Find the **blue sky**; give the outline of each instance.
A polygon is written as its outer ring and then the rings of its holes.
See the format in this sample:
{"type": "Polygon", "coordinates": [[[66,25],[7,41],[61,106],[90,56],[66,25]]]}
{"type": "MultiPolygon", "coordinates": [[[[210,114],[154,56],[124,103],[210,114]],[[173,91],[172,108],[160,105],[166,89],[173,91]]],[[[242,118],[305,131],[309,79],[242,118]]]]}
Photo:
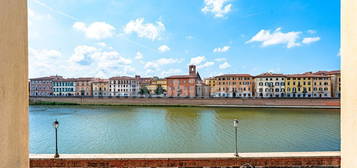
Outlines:
{"type": "Polygon", "coordinates": [[[206,77],[228,73],[248,73],[255,75],[265,72],[286,73],[298,73],[311,71],[340,69],[340,2],[336,0],[325,1],[321,0],[308,1],[304,0],[171,0],[153,0],[149,1],[137,0],[28,0],[29,14],[29,45],[30,77],[48,76],[57,74],[69,77],[89,76],[106,77],[138,74],[142,76],[158,76],[162,77],[178,74],[186,74],[188,64],[196,64],[202,77],[206,77]]]}

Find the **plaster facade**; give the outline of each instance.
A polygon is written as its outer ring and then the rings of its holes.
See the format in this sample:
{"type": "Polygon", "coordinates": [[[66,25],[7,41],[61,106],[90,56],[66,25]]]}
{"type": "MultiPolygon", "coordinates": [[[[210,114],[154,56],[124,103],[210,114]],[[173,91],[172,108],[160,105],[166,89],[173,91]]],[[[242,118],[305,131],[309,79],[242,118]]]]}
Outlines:
{"type": "Polygon", "coordinates": [[[0,3],[0,83],[0,162],[0,168],[28,168],[29,166],[28,127],[28,99],[29,95],[28,78],[28,41],[27,18],[27,0],[1,0],[0,3]]]}

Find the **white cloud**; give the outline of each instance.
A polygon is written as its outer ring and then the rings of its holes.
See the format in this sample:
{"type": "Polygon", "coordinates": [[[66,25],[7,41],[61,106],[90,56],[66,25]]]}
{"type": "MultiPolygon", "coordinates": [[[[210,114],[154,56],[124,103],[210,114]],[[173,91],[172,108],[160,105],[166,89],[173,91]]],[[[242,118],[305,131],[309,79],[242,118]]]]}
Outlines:
{"type": "Polygon", "coordinates": [[[205,56],[197,56],[199,57],[195,57],[191,58],[190,63],[188,64],[192,65],[196,65],[198,69],[206,68],[207,67],[211,66],[215,64],[214,62],[206,61],[206,60],[205,56]]]}
{"type": "Polygon", "coordinates": [[[220,18],[225,16],[224,15],[230,12],[232,7],[232,3],[226,3],[230,1],[228,0],[204,0],[204,2],[205,6],[201,9],[202,12],[207,13],[211,13],[215,16],[214,17],[220,18]]]}
{"type": "Polygon", "coordinates": [[[65,57],[61,52],[56,50],[40,49],[29,48],[30,73],[30,77],[36,77],[53,75],[57,74],[62,75],[69,77],[87,76],[102,77],[109,77],[117,75],[134,75],[136,71],[132,64],[132,60],[124,57],[119,54],[119,52],[107,46],[102,48],[97,45],[93,46],[83,45],[79,45],[74,48],[73,54],[69,57],[65,57]]]}
{"type": "Polygon", "coordinates": [[[83,45],[79,46],[77,46],[74,50],[74,54],[71,56],[69,61],[71,62],[80,63],[82,61],[88,60],[89,61],[88,59],[90,59],[91,54],[97,51],[97,48],[89,46],[83,45]]]}
{"type": "Polygon", "coordinates": [[[219,68],[222,69],[226,69],[232,66],[227,62],[223,62],[225,63],[219,65],[219,68]]]}
{"type": "Polygon", "coordinates": [[[74,49],[74,53],[69,60],[70,62],[75,63],[79,65],[96,65],[96,67],[101,68],[110,68],[115,67],[118,65],[127,65],[133,63],[130,59],[122,57],[118,52],[114,50],[104,51],[101,49],[96,48],[91,46],[81,45],[79,46],[78,46],[74,49]]]}
{"type": "Polygon", "coordinates": [[[53,17],[49,14],[42,14],[38,13],[30,8],[28,8],[28,20],[30,21],[35,20],[42,21],[46,19],[52,19],[53,17]]]}
{"type": "Polygon", "coordinates": [[[45,49],[35,49],[30,47],[29,50],[29,71],[30,77],[36,77],[48,75],[54,75],[58,73],[58,69],[60,69],[64,64],[63,59],[59,59],[63,56],[61,52],[57,50],[45,49]]]}
{"type": "Polygon", "coordinates": [[[138,37],[143,38],[147,38],[153,40],[157,40],[161,38],[161,34],[165,31],[165,26],[161,21],[157,21],[155,25],[155,23],[144,23],[144,18],[138,18],[135,20],[133,20],[128,23],[127,24],[123,29],[126,34],[136,33],[138,37]]]}
{"type": "Polygon", "coordinates": [[[225,46],[221,48],[215,48],[214,47],[213,52],[217,53],[215,52],[222,52],[220,53],[227,52],[230,48],[230,46],[225,46]]]}
{"type": "Polygon", "coordinates": [[[205,68],[211,66],[215,64],[214,62],[205,62],[205,63],[197,66],[198,70],[199,69],[205,68]]]}
{"type": "MultiPolygon", "coordinates": [[[[115,50],[108,48],[109,47],[103,48],[99,48],[91,46],[83,45],[75,47],[74,52],[69,59],[68,64],[66,69],[74,74],[78,73],[85,72],[86,76],[107,77],[117,75],[118,73],[122,75],[124,74],[126,75],[130,72],[134,72],[135,69],[131,66],[132,60],[128,58],[122,56],[115,50]]],[[[84,74],[79,74],[82,75],[84,74]]]]}
{"type": "Polygon", "coordinates": [[[159,51],[163,53],[164,52],[170,51],[170,48],[166,45],[161,45],[158,49],[159,51]]]}
{"type": "Polygon", "coordinates": [[[138,51],[137,53],[136,51],[135,59],[139,60],[143,59],[143,54],[142,53],[138,51]]]}
{"type": "Polygon", "coordinates": [[[100,42],[96,44],[101,47],[106,47],[107,45],[107,44],[103,42],[100,42]]]}
{"type": "Polygon", "coordinates": [[[197,57],[191,58],[190,63],[190,65],[197,65],[201,63],[206,60],[205,56],[199,56],[197,57]]]}
{"type": "Polygon", "coordinates": [[[154,68],[155,69],[160,69],[161,66],[165,65],[179,63],[183,61],[179,59],[169,58],[160,58],[160,59],[147,62],[144,67],[146,69],[154,68]]]}
{"type": "Polygon", "coordinates": [[[99,39],[103,39],[113,37],[115,29],[114,26],[111,25],[104,22],[94,22],[87,26],[85,23],[81,22],[75,22],[72,27],[77,30],[83,32],[87,38],[101,40],[99,39]]]}
{"type": "Polygon", "coordinates": [[[319,41],[320,39],[320,37],[307,37],[303,39],[302,43],[307,44],[313,43],[319,41]]]}
{"type": "Polygon", "coordinates": [[[300,38],[300,36],[301,32],[289,32],[285,33],[281,32],[281,28],[277,28],[276,30],[272,32],[269,30],[261,30],[254,36],[248,41],[245,43],[260,42],[261,42],[263,47],[280,44],[286,44],[287,49],[288,48],[291,48],[296,46],[300,46],[301,44],[296,41],[300,38]]]}

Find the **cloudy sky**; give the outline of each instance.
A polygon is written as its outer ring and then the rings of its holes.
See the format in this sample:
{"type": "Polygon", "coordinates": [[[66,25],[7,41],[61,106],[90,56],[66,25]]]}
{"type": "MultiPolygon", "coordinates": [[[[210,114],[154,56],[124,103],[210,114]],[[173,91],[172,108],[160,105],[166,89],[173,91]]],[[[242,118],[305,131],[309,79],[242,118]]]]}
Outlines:
{"type": "Polygon", "coordinates": [[[201,75],[205,77],[228,73],[249,73],[255,75],[265,72],[286,73],[296,73],[321,70],[335,70],[340,68],[340,58],[339,54],[340,42],[340,4],[339,0],[324,1],[320,0],[311,1],[301,0],[176,0],[105,0],[28,0],[30,77],[38,77],[58,74],[67,77],[91,76],[105,77],[140,74],[142,76],[158,76],[163,77],[176,74],[186,74],[188,64],[196,64],[201,75]]]}

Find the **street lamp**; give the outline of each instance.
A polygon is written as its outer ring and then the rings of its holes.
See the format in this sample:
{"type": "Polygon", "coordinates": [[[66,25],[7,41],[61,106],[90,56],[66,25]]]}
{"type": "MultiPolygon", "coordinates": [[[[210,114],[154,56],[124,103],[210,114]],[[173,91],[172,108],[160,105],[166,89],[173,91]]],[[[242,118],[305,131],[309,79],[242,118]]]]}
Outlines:
{"type": "Polygon", "coordinates": [[[56,119],[53,123],[53,125],[55,129],[55,153],[54,158],[59,158],[58,148],[57,139],[57,128],[59,127],[59,123],[56,119]]]}
{"type": "Polygon", "coordinates": [[[235,156],[238,157],[239,156],[238,153],[238,143],[237,141],[238,135],[237,136],[238,131],[237,133],[238,129],[238,123],[239,123],[238,119],[235,119],[233,123],[235,130],[235,156]]]}

